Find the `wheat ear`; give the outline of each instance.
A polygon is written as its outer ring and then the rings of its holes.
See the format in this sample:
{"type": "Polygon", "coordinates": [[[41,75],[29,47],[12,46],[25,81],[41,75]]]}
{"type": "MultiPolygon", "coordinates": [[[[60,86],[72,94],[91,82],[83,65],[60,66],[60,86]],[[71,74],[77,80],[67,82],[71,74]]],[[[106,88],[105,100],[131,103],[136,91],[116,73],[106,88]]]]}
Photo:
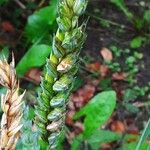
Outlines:
{"type": "Polygon", "coordinates": [[[79,25],[79,18],[84,12],[86,8],[87,4],[87,0],[60,0],[58,11],[58,16],[57,21],[58,25],[58,29],[54,38],[53,43],[53,49],[51,53],[50,57],[47,61],[46,67],[46,71],[45,75],[42,80],[41,85],[41,92],[39,92],[38,105],[36,108],[36,114],[37,116],[36,121],[38,128],[41,133],[42,137],[45,141],[49,143],[49,149],[57,149],[58,142],[60,137],[63,130],[65,116],[66,108],[66,104],[69,96],[71,92],[72,87],[78,68],[79,54],[86,37],[85,31],[86,21],[79,25]]]}
{"type": "Polygon", "coordinates": [[[7,88],[6,94],[2,94],[1,97],[1,106],[3,113],[1,121],[0,143],[0,149],[5,150],[11,150],[15,149],[15,146],[19,137],[19,132],[23,125],[20,122],[21,119],[23,114],[22,112],[22,108],[21,107],[23,102],[22,99],[24,95],[24,93],[21,95],[19,95],[19,83],[16,77],[16,72],[14,66],[14,59],[12,59],[12,61],[9,66],[7,60],[3,59],[5,60],[0,60],[0,84],[5,87],[7,88]]]}

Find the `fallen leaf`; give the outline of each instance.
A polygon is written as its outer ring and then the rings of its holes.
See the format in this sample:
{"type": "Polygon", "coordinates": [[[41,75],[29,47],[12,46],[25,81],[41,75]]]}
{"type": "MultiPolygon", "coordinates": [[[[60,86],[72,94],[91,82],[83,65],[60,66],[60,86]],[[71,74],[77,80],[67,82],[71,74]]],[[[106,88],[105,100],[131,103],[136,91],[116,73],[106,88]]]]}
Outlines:
{"type": "Polygon", "coordinates": [[[15,30],[12,24],[8,21],[4,21],[3,23],[2,21],[1,27],[2,25],[2,29],[7,32],[14,32],[15,30]]]}
{"type": "Polygon", "coordinates": [[[42,74],[40,70],[36,68],[33,68],[31,69],[27,72],[25,76],[27,79],[32,81],[38,84],[40,83],[41,79],[40,77],[42,74]]]}
{"type": "Polygon", "coordinates": [[[100,69],[100,73],[102,77],[104,77],[109,73],[109,69],[108,66],[104,65],[101,65],[100,69]]]}
{"type": "Polygon", "coordinates": [[[125,132],[125,125],[120,121],[115,121],[111,123],[111,129],[112,131],[121,133],[125,132]]]}
{"type": "Polygon", "coordinates": [[[82,131],[83,133],[84,128],[83,124],[81,122],[77,121],[76,123],[75,121],[74,127],[74,131],[76,135],[79,135],[82,131]]]}
{"type": "Polygon", "coordinates": [[[66,136],[68,143],[70,143],[71,144],[73,139],[75,138],[75,133],[73,132],[68,132],[67,131],[66,136]]]}
{"type": "Polygon", "coordinates": [[[102,56],[105,61],[111,61],[113,58],[112,52],[108,49],[104,47],[105,48],[102,48],[100,52],[102,56]]]}
{"type": "Polygon", "coordinates": [[[117,72],[113,74],[112,75],[112,79],[115,80],[125,80],[126,76],[127,76],[126,73],[122,72],[117,72]]]}
{"type": "Polygon", "coordinates": [[[87,64],[86,67],[89,71],[94,72],[100,71],[99,70],[101,65],[100,62],[96,61],[98,62],[90,63],[92,64],[87,64]]]}
{"type": "Polygon", "coordinates": [[[73,117],[75,113],[75,111],[70,110],[72,111],[67,112],[65,121],[67,125],[72,126],[74,125],[73,118],[73,117]]]}
{"type": "Polygon", "coordinates": [[[111,150],[112,148],[113,147],[109,144],[102,144],[101,146],[101,150],[111,150]]]}
{"type": "Polygon", "coordinates": [[[96,87],[90,84],[87,84],[85,85],[76,92],[71,96],[71,100],[75,103],[74,104],[77,108],[81,108],[83,106],[93,97],[96,90],[96,87]]]}
{"type": "Polygon", "coordinates": [[[133,124],[132,124],[128,126],[127,133],[132,134],[138,135],[139,133],[139,129],[133,124]]]}
{"type": "Polygon", "coordinates": [[[71,110],[75,110],[75,107],[73,101],[71,99],[71,95],[70,98],[68,105],[68,109],[71,110]]]}

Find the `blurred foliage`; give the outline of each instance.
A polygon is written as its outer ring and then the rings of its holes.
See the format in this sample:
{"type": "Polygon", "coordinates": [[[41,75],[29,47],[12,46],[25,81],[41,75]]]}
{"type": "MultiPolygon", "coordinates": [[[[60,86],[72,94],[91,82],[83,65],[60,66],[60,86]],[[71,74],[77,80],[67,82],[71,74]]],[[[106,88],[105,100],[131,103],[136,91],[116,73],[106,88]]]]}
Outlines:
{"type": "Polygon", "coordinates": [[[34,67],[40,67],[45,64],[46,60],[46,59],[49,55],[51,51],[51,47],[48,45],[52,45],[52,36],[51,34],[55,31],[56,25],[55,19],[56,21],[57,8],[58,0],[51,0],[49,4],[51,6],[47,6],[40,9],[30,16],[28,18],[27,24],[25,28],[25,33],[27,37],[28,42],[33,44],[28,50],[17,65],[17,71],[18,75],[22,76],[30,69],[34,67]]]}
{"type": "Polygon", "coordinates": [[[21,131],[22,135],[21,133],[21,138],[17,144],[16,149],[19,150],[21,149],[26,150],[32,149],[36,150],[40,150],[40,147],[38,143],[38,132],[35,132],[33,128],[34,128],[33,126],[33,122],[32,122],[34,118],[35,114],[34,116],[34,109],[32,107],[24,106],[24,115],[22,120],[23,126],[22,130],[21,131]]]}
{"type": "Polygon", "coordinates": [[[36,67],[40,67],[45,64],[46,60],[49,55],[51,51],[51,47],[48,45],[40,44],[38,45],[33,45],[22,58],[20,62],[19,63],[16,68],[18,75],[22,76],[30,69],[36,67]]]}
{"type": "MultiPolygon", "coordinates": [[[[136,148],[137,142],[131,142],[131,143],[123,145],[122,147],[117,149],[118,150],[136,150],[136,148]]],[[[143,143],[141,146],[140,150],[148,150],[148,144],[147,143],[143,143]]]]}
{"type": "MultiPolygon", "coordinates": [[[[148,137],[150,134],[150,119],[149,119],[145,127],[140,139],[136,147],[136,150],[141,150],[142,149],[142,145],[148,137]]],[[[150,143],[149,146],[150,148],[150,143]]],[[[148,148],[147,147],[147,149],[148,149],[148,148]]]]}
{"type": "Polygon", "coordinates": [[[8,0],[0,0],[0,5],[2,5],[8,2],[8,0]]]}
{"type": "Polygon", "coordinates": [[[83,134],[86,137],[90,136],[94,130],[95,130],[99,127],[103,125],[108,119],[111,115],[115,107],[116,103],[116,93],[113,91],[108,91],[97,94],[85,107],[83,107],[79,112],[78,111],[74,117],[74,119],[79,119],[80,117],[85,116],[84,123],[85,130],[83,134]],[[92,125],[91,123],[92,121],[92,125]]]}
{"type": "MultiPolygon", "coordinates": [[[[82,134],[77,137],[73,140],[73,142],[71,146],[71,150],[74,150],[81,149],[81,145],[83,141],[84,140],[86,140],[88,143],[91,149],[92,150],[99,150],[101,144],[112,142],[119,140],[122,136],[121,134],[105,130],[95,130],[93,134],[91,134],[91,136],[86,139],[84,139],[84,138],[82,134]]],[[[86,147],[82,148],[85,149],[85,148],[86,147]]]]}
{"type": "Polygon", "coordinates": [[[49,36],[50,31],[52,31],[51,34],[54,30],[56,25],[55,22],[57,11],[57,4],[58,0],[52,0],[50,6],[48,6],[44,7],[37,11],[35,13],[28,17],[28,19],[27,24],[25,28],[25,32],[29,41],[32,43],[34,43],[38,41],[38,43],[41,42],[43,43],[43,41],[48,41],[49,44],[50,42],[50,34],[49,36]]]}
{"type": "Polygon", "coordinates": [[[111,0],[111,2],[115,4],[119,9],[123,11],[126,16],[131,20],[133,18],[133,14],[130,12],[124,1],[125,0],[111,0]]]}
{"type": "Polygon", "coordinates": [[[138,36],[134,38],[133,38],[130,44],[131,48],[137,48],[141,47],[142,44],[145,39],[144,37],[138,36]]]}
{"type": "Polygon", "coordinates": [[[94,98],[91,99],[91,100],[85,107],[81,108],[81,110],[75,114],[74,119],[78,119],[83,116],[85,116],[84,121],[84,132],[74,139],[71,150],[79,149],[81,143],[85,140],[87,140],[89,143],[90,144],[97,149],[99,148],[99,144],[103,142],[112,141],[114,141],[121,137],[117,134],[108,131],[96,130],[100,127],[108,120],[112,113],[115,107],[116,101],[116,93],[113,91],[108,91],[97,94],[94,98]],[[108,135],[109,133],[109,137],[107,136],[103,136],[101,135],[108,135]]]}
{"type": "Polygon", "coordinates": [[[130,11],[126,5],[124,0],[111,0],[112,3],[123,12],[128,19],[134,26],[134,27],[139,33],[132,39],[130,44],[131,48],[137,48],[141,47],[142,44],[148,42],[149,44],[150,40],[149,42],[150,36],[150,6],[148,9],[144,10],[144,14],[143,12],[142,17],[139,17],[139,14],[133,13],[133,11],[130,11]],[[139,31],[141,31],[143,31],[141,30],[145,31],[145,33],[139,31]]]}

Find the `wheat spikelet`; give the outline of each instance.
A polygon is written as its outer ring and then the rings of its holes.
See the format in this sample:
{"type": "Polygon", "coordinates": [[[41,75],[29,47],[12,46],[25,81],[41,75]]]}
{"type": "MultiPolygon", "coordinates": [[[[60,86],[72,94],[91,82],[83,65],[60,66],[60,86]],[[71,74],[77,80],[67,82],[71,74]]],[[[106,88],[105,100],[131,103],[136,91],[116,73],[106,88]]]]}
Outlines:
{"type": "Polygon", "coordinates": [[[3,113],[1,121],[1,125],[0,142],[0,149],[7,150],[12,150],[14,149],[16,144],[19,137],[19,132],[21,128],[23,125],[19,123],[22,117],[22,113],[21,106],[23,102],[22,101],[23,95],[24,97],[24,93],[21,95],[19,95],[19,83],[16,77],[16,72],[14,66],[14,59],[12,59],[12,61],[9,65],[6,59],[3,60],[0,60],[0,84],[7,88],[7,91],[5,95],[2,94],[1,97],[1,106],[3,113]]]}
{"type": "Polygon", "coordinates": [[[60,0],[58,7],[58,16],[57,21],[58,25],[58,29],[53,39],[53,48],[49,58],[46,65],[45,74],[41,82],[41,90],[39,93],[38,101],[38,105],[36,108],[35,114],[37,115],[36,122],[38,129],[41,134],[42,139],[49,144],[49,149],[53,149],[56,150],[63,131],[65,119],[66,107],[68,100],[68,98],[71,92],[76,74],[78,70],[78,64],[80,51],[84,42],[86,38],[85,28],[86,26],[86,20],[80,24],[79,21],[80,16],[84,13],[88,2],[88,0],[60,0]]]}

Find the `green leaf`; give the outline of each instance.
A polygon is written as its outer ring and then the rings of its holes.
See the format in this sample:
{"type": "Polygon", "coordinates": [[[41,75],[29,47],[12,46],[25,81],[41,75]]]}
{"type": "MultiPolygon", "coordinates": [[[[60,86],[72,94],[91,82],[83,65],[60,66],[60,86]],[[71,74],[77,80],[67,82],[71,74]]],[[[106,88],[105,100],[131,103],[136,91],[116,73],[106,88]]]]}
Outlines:
{"type": "Polygon", "coordinates": [[[122,134],[116,133],[111,131],[105,130],[97,130],[91,135],[93,136],[91,136],[86,140],[91,144],[100,143],[98,144],[106,143],[110,142],[115,141],[121,138],[122,134]]]}
{"type": "Polygon", "coordinates": [[[125,103],[122,105],[124,105],[128,112],[133,113],[138,113],[139,112],[139,108],[138,108],[135,106],[129,103],[125,103]]]}
{"type": "Polygon", "coordinates": [[[144,13],[144,18],[149,24],[150,22],[150,8],[148,11],[147,9],[144,13]]]}
{"type": "Polygon", "coordinates": [[[101,144],[112,142],[119,140],[122,136],[122,134],[117,133],[106,130],[97,130],[91,135],[93,136],[90,136],[87,140],[88,142],[91,146],[93,150],[98,150],[101,144]]]}
{"type": "Polygon", "coordinates": [[[150,134],[150,119],[149,119],[144,130],[138,143],[136,147],[136,150],[141,150],[141,147],[144,142],[146,139],[150,134]]]}
{"type": "Polygon", "coordinates": [[[81,133],[80,135],[76,137],[73,139],[73,143],[71,145],[71,150],[79,150],[80,149],[80,145],[83,140],[83,135],[81,133]]]}
{"type": "Polygon", "coordinates": [[[137,37],[134,38],[134,40],[133,38],[130,44],[131,48],[139,48],[142,44],[142,43],[144,40],[144,38],[140,36],[137,37]]]}
{"type": "Polygon", "coordinates": [[[133,17],[133,14],[129,11],[125,4],[124,0],[111,0],[111,2],[115,4],[119,9],[123,11],[123,12],[128,18],[130,21],[133,17]]]}
{"type": "Polygon", "coordinates": [[[132,101],[136,99],[137,98],[137,94],[135,90],[130,89],[126,89],[123,96],[123,100],[126,102],[132,101]]]}
{"type": "Polygon", "coordinates": [[[110,90],[111,88],[111,79],[109,78],[105,79],[104,79],[100,81],[100,88],[103,90],[110,90]]]}
{"type": "Polygon", "coordinates": [[[83,116],[85,116],[84,123],[85,128],[84,135],[86,137],[90,136],[95,130],[101,126],[108,120],[112,113],[115,107],[116,103],[116,93],[113,91],[107,91],[98,94],[83,108],[78,112],[76,113],[74,118],[77,119],[83,116]]]}
{"type": "MultiPolygon", "coordinates": [[[[137,142],[133,142],[128,144],[123,145],[123,147],[116,150],[136,150],[136,148],[137,142]]],[[[148,149],[148,144],[147,143],[143,143],[140,150],[148,150],[147,147],[148,149]]]]}
{"type": "Polygon", "coordinates": [[[40,45],[32,46],[23,57],[17,65],[16,69],[18,74],[18,75],[22,76],[30,69],[34,67],[41,67],[46,61],[46,59],[49,55],[51,51],[51,47],[47,45],[42,44],[40,45]]]}
{"type": "Polygon", "coordinates": [[[48,143],[47,143],[41,139],[39,139],[38,144],[40,145],[40,149],[42,150],[46,150],[48,146],[48,143]]]}
{"type": "Polygon", "coordinates": [[[54,1],[54,0],[51,2],[51,6],[49,6],[42,8],[38,11],[36,12],[32,15],[28,17],[27,26],[26,24],[25,31],[27,36],[30,42],[34,43],[38,40],[42,38],[47,39],[49,39],[49,35],[47,34],[51,31],[49,30],[53,30],[53,24],[56,18],[57,10],[56,6],[57,8],[56,2],[59,0],[54,1]]]}

